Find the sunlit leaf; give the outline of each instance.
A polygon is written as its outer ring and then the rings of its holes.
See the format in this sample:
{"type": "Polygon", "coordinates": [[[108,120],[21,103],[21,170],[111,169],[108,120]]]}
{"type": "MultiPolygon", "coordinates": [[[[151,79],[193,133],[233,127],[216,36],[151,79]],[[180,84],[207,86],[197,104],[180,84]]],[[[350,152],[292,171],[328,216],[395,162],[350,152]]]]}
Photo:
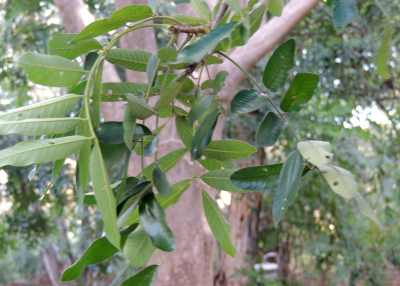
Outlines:
{"type": "Polygon", "coordinates": [[[56,87],[71,87],[78,83],[80,79],[84,74],[85,72],[78,63],[59,56],[33,53],[25,53],[19,60],[19,64],[27,74],[28,78],[33,82],[39,84],[56,87]]]}
{"type": "Polygon", "coordinates": [[[208,192],[203,191],[202,194],[203,207],[206,218],[207,218],[208,224],[215,238],[219,243],[223,250],[229,255],[233,257],[235,256],[236,252],[235,248],[230,238],[230,227],[224,217],[215,201],[213,201],[207,193],[208,192]]]}
{"type": "Polygon", "coordinates": [[[273,16],[279,16],[283,13],[282,12],[284,5],[284,1],[282,0],[270,0],[266,3],[268,3],[268,10],[271,14],[273,16]]]}
{"type": "Polygon", "coordinates": [[[326,180],[333,191],[339,195],[346,199],[350,199],[356,196],[358,187],[355,179],[353,174],[346,170],[340,167],[332,165],[317,166],[321,171],[323,176],[326,180]]]}
{"type": "Polygon", "coordinates": [[[329,142],[312,140],[304,141],[298,142],[297,147],[303,158],[312,164],[317,167],[323,166],[328,164],[332,162],[333,157],[332,148],[329,142]]]}
{"type": "Polygon", "coordinates": [[[392,38],[394,31],[393,27],[390,25],[386,25],[384,31],[381,43],[379,48],[376,53],[375,58],[375,64],[377,67],[377,71],[380,76],[384,79],[386,80],[390,78],[391,76],[389,66],[389,62],[391,55],[391,46],[392,38]]]}

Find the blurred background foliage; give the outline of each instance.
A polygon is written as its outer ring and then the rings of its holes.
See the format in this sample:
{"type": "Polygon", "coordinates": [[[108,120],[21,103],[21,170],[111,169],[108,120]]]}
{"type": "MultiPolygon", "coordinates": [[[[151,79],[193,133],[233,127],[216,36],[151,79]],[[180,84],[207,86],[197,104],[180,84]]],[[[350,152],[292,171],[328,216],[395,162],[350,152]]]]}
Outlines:
{"type": "MultiPolygon", "coordinates": [[[[389,281],[400,281],[400,225],[399,158],[400,154],[399,55],[399,36],[400,0],[367,0],[358,2],[359,18],[344,29],[338,30],[332,25],[330,6],[322,4],[290,34],[298,42],[296,70],[319,73],[321,80],[320,88],[310,104],[300,112],[292,115],[289,122],[302,138],[324,140],[332,143],[337,161],[356,175],[362,192],[376,211],[384,227],[379,228],[331,191],[323,179],[317,173],[309,173],[310,183],[303,184],[294,205],[288,211],[284,221],[278,229],[273,226],[271,215],[271,196],[265,195],[261,213],[257,258],[261,263],[265,252],[278,251],[280,264],[290,266],[290,271],[274,282],[252,269],[243,269],[243,274],[250,278],[250,285],[313,285],[357,285],[385,285],[389,281]],[[384,28],[390,23],[394,29],[390,61],[390,78],[384,79],[378,75],[374,61],[376,53],[381,43],[384,28]]],[[[0,286],[15,281],[32,281],[44,272],[43,258],[50,245],[65,265],[74,260],[76,256],[101,229],[92,209],[77,208],[73,175],[75,164],[72,160],[65,163],[60,179],[54,181],[50,165],[19,169],[8,167],[0,171],[0,286]]],[[[50,34],[63,29],[56,10],[51,0],[0,0],[0,110],[20,106],[50,90],[41,90],[29,83],[15,62],[21,53],[28,51],[46,52],[46,42],[50,34]]],[[[254,137],[256,123],[263,114],[253,113],[249,115],[232,116],[227,119],[226,136],[247,139],[254,137]]],[[[266,161],[271,164],[285,157],[286,152],[293,149],[294,139],[287,133],[276,146],[266,149],[266,161]]],[[[111,1],[89,1],[90,10],[97,16],[108,14],[113,8],[111,1]]],[[[99,277],[123,262],[117,258],[109,266],[101,265],[89,269],[93,277],[99,277]]],[[[151,1],[163,12],[174,8],[173,1],[151,1]]],[[[0,148],[17,142],[16,136],[0,136],[0,148]]],[[[258,69],[251,71],[260,79],[265,62],[261,62],[258,69]]],[[[273,94],[277,99],[281,94],[273,94]]]]}

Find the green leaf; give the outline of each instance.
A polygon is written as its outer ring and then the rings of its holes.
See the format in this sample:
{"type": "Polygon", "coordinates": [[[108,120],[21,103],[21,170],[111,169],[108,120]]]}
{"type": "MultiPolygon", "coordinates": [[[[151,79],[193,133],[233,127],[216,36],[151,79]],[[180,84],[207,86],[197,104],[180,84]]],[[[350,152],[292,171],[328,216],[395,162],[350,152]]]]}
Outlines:
{"type": "Polygon", "coordinates": [[[89,52],[101,49],[102,47],[99,42],[94,39],[91,39],[79,41],[73,41],[77,34],[55,33],[48,42],[48,51],[50,55],[56,55],[64,57],[69,59],[73,59],[89,52]]]}
{"type": "Polygon", "coordinates": [[[202,122],[195,132],[192,142],[191,151],[191,155],[193,160],[199,159],[203,154],[211,140],[214,129],[220,112],[216,109],[209,113],[202,122]]]}
{"type": "Polygon", "coordinates": [[[211,141],[207,147],[202,154],[207,157],[205,158],[210,158],[222,161],[231,160],[235,160],[244,158],[254,154],[257,150],[255,147],[245,142],[238,140],[229,139],[227,140],[223,140],[211,141]]]}
{"type": "Polygon", "coordinates": [[[76,41],[93,38],[107,33],[118,28],[122,27],[125,23],[138,21],[152,16],[152,12],[149,6],[142,5],[128,5],[116,11],[112,14],[111,18],[107,18],[98,20],[91,23],[87,26],[76,36],[74,40],[76,41]]]}
{"type": "Polygon", "coordinates": [[[304,163],[303,159],[301,155],[298,151],[294,151],[290,153],[287,160],[284,164],[280,172],[278,186],[274,194],[273,200],[272,211],[274,224],[277,226],[282,219],[286,210],[294,200],[294,196],[295,197],[300,186],[300,182],[302,174],[304,167],[304,163]]]}
{"type": "Polygon", "coordinates": [[[90,168],[90,161],[91,145],[89,144],[85,144],[81,149],[79,153],[78,168],[77,173],[78,171],[78,179],[79,191],[83,194],[87,191],[89,184],[90,180],[90,176],[89,172],[90,168]]]}
{"type": "Polygon", "coordinates": [[[180,80],[176,80],[171,82],[165,86],[162,87],[159,101],[157,103],[156,108],[158,111],[159,116],[164,117],[168,117],[172,115],[173,111],[173,104],[174,100],[176,97],[181,91],[183,87],[184,82],[180,80]]]}
{"type": "Polygon", "coordinates": [[[131,150],[133,149],[134,145],[133,139],[136,127],[136,118],[131,114],[131,110],[127,104],[124,109],[123,131],[123,136],[124,142],[128,149],[131,150]]]}
{"type": "MultiPolygon", "coordinates": [[[[99,139],[100,143],[105,144],[111,144],[116,145],[125,143],[123,136],[123,122],[117,122],[109,121],[101,123],[99,127],[96,131],[98,139],[99,139]]],[[[136,141],[141,140],[145,136],[152,134],[150,129],[144,125],[140,124],[135,124],[135,131],[132,140],[136,141]]]]}
{"type": "Polygon", "coordinates": [[[218,94],[222,89],[224,87],[226,76],[227,78],[228,74],[226,71],[220,71],[215,77],[214,79],[210,79],[203,82],[201,86],[202,89],[210,89],[212,90],[214,94],[218,94]]]}
{"type": "Polygon", "coordinates": [[[302,105],[308,102],[312,97],[316,90],[318,86],[319,80],[319,76],[315,74],[307,73],[299,73],[294,78],[289,89],[282,100],[281,105],[281,109],[286,112],[293,111],[298,111],[302,105]]]}
{"type": "Polygon", "coordinates": [[[140,222],[144,229],[144,230],[149,236],[154,246],[164,251],[171,251],[175,250],[175,240],[172,232],[166,223],[165,219],[165,215],[163,210],[157,201],[153,194],[148,194],[142,198],[139,204],[139,210],[140,222]]]}
{"type": "Polygon", "coordinates": [[[294,67],[295,47],[295,40],[291,39],[284,43],[279,46],[274,52],[270,58],[264,70],[263,75],[263,82],[265,86],[272,91],[276,91],[282,87],[283,87],[288,77],[289,71],[294,67]]]}
{"type": "Polygon", "coordinates": [[[103,87],[102,89],[103,93],[102,97],[103,101],[126,101],[126,98],[128,94],[132,94],[138,96],[145,94],[148,85],[144,84],[127,82],[120,82],[118,83],[103,83],[103,87]]]}
{"type": "Polygon", "coordinates": [[[249,17],[250,19],[250,36],[254,34],[259,28],[261,25],[265,11],[265,5],[260,5],[259,7],[255,9],[251,12],[249,17]]]}
{"type": "Polygon", "coordinates": [[[158,266],[157,265],[153,265],[147,267],[125,281],[120,285],[123,286],[152,286],[155,280],[157,270],[158,266]]]}
{"type": "Polygon", "coordinates": [[[153,176],[153,183],[160,195],[165,196],[170,194],[171,192],[171,187],[167,179],[166,174],[162,171],[158,165],[156,165],[154,169],[152,174],[153,176]]]}
{"type": "Polygon", "coordinates": [[[130,111],[133,117],[140,119],[145,119],[155,114],[154,110],[148,105],[144,99],[144,98],[132,95],[128,95],[127,98],[130,111]]]}
{"type": "Polygon", "coordinates": [[[234,185],[239,188],[250,191],[258,191],[265,192],[275,188],[277,184],[279,176],[282,166],[282,164],[275,164],[273,165],[269,165],[249,167],[241,169],[235,172],[231,176],[231,180],[234,185]]]}
{"type": "Polygon", "coordinates": [[[334,25],[338,28],[342,28],[344,27],[353,21],[353,20],[358,14],[357,4],[355,0],[333,0],[333,19],[334,25]]]}
{"type": "Polygon", "coordinates": [[[100,115],[101,103],[102,85],[102,81],[103,67],[104,63],[103,60],[100,64],[95,67],[95,71],[93,78],[89,78],[88,81],[93,81],[90,83],[92,83],[91,87],[94,88],[90,91],[91,101],[90,108],[92,124],[93,124],[94,128],[98,127],[100,123],[100,119],[101,113],[100,115]]]}
{"type": "MultiPolygon", "coordinates": [[[[165,209],[177,203],[181,196],[191,185],[191,180],[184,180],[177,183],[172,186],[172,190],[170,194],[166,196],[156,196],[156,197],[160,204],[163,209],[165,209]]],[[[137,208],[132,208],[126,212],[130,212],[124,215],[126,218],[119,223],[119,225],[126,226],[133,224],[138,222],[139,218],[139,213],[137,208]]]]}
{"type": "Polygon", "coordinates": [[[159,59],[162,63],[166,63],[175,61],[177,56],[177,51],[175,48],[169,47],[163,47],[159,49],[157,54],[159,59]]]}
{"type": "Polygon", "coordinates": [[[157,56],[158,55],[155,55],[151,54],[148,60],[146,68],[147,80],[149,85],[153,85],[155,79],[157,74],[158,64],[159,66],[159,60],[157,56]]]}
{"type": "Polygon", "coordinates": [[[62,282],[72,281],[78,278],[82,275],[84,270],[87,266],[92,264],[96,264],[109,258],[119,251],[118,249],[109,242],[106,237],[102,237],[93,241],[89,247],[85,250],[81,257],[70,266],[66,269],[63,272],[61,279],[62,282]]]}
{"type": "Polygon", "coordinates": [[[211,20],[211,12],[209,7],[207,3],[203,0],[190,0],[191,5],[195,11],[197,15],[206,20],[211,20]]]}
{"type": "Polygon", "coordinates": [[[137,4],[133,4],[135,5],[128,5],[124,6],[117,10],[113,12],[111,18],[114,20],[118,20],[125,23],[130,22],[134,22],[142,20],[150,17],[154,15],[153,14],[152,10],[149,6],[145,5],[137,4]]]}
{"type": "Polygon", "coordinates": [[[217,170],[211,171],[202,176],[201,177],[202,180],[208,185],[218,190],[232,192],[244,192],[246,191],[237,187],[232,183],[230,178],[231,176],[234,172],[234,170],[230,169],[224,169],[222,170],[217,170]]]}
{"type": "Polygon", "coordinates": [[[382,227],[382,225],[377,215],[376,211],[372,209],[369,203],[362,195],[357,192],[354,198],[357,206],[359,210],[362,214],[370,219],[376,224],[380,227],[382,227]]]}
{"type": "Polygon", "coordinates": [[[106,57],[107,61],[117,65],[131,70],[145,72],[147,67],[148,62],[151,56],[149,52],[142,50],[138,50],[119,48],[115,48],[110,50],[106,53],[106,57]]]}
{"type": "Polygon", "coordinates": [[[18,134],[30,136],[55,135],[64,134],[74,130],[77,126],[86,121],[79,118],[41,118],[39,119],[29,119],[14,121],[0,121],[0,135],[14,134],[18,134]]]}
{"type": "Polygon", "coordinates": [[[216,107],[216,98],[213,96],[202,96],[196,100],[188,115],[188,119],[189,123],[193,125],[193,124],[196,120],[199,121],[207,115],[209,111],[214,111],[216,107]]]}
{"type": "Polygon", "coordinates": [[[206,191],[202,191],[202,196],[203,206],[204,212],[211,230],[216,240],[218,241],[224,252],[233,257],[235,256],[236,252],[235,248],[231,241],[230,236],[230,229],[229,225],[225,219],[218,206],[209,196],[206,191]]]}
{"type": "Polygon", "coordinates": [[[32,82],[48,86],[61,87],[71,87],[78,83],[81,78],[85,73],[78,63],[59,56],[39,54],[35,53],[26,53],[20,58],[18,63],[23,69],[32,82]]]}
{"type": "Polygon", "coordinates": [[[155,249],[150,239],[141,226],[137,227],[127,238],[125,243],[123,249],[124,256],[128,259],[130,265],[137,267],[141,267],[145,266],[145,265],[152,255],[155,249]]]}
{"type": "Polygon", "coordinates": [[[187,46],[178,54],[177,61],[181,63],[191,63],[200,62],[207,54],[211,52],[217,47],[218,43],[230,35],[233,30],[235,26],[235,23],[229,23],[218,26],[210,32],[192,44],[187,46]]]}
{"type": "Polygon", "coordinates": [[[268,112],[258,127],[256,133],[256,141],[258,146],[271,146],[275,144],[279,137],[285,126],[284,121],[273,112],[268,112]]]}
{"type": "Polygon", "coordinates": [[[191,125],[186,118],[187,117],[180,116],[176,116],[175,119],[176,127],[178,134],[184,145],[189,149],[192,143],[193,131],[193,129],[191,125]]]}
{"type": "Polygon", "coordinates": [[[332,148],[329,142],[313,140],[305,141],[298,142],[297,147],[303,158],[318,168],[325,165],[330,164],[333,158],[332,148]]]}
{"type": "Polygon", "coordinates": [[[253,90],[240,90],[235,96],[231,102],[231,104],[230,109],[232,113],[249,113],[259,109],[262,108],[265,103],[264,98],[258,95],[257,91],[253,90]]]}
{"type": "MultiPolygon", "coordinates": [[[[170,152],[162,157],[158,160],[158,165],[163,172],[166,172],[174,167],[181,158],[183,157],[187,150],[185,148],[181,148],[170,152]]],[[[153,168],[154,169],[156,165],[157,164],[153,163],[143,169],[142,174],[148,179],[152,179],[153,168]]]]}
{"type": "Polygon", "coordinates": [[[0,120],[20,120],[32,118],[48,118],[61,117],[66,116],[68,112],[72,111],[82,97],[81,95],[66,95],[43,101],[33,104],[8,111],[9,112],[0,113],[0,120]]]}
{"type": "Polygon", "coordinates": [[[106,168],[100,148],[99,144],[95,144],[92,150],[90,161],[90,174],[92,181],[96,199],[97,205],[102,215],[106,236],[108,239],[115,247],[120,248],[120,234],[117,225],[116,202],[108,180],[108,176],[106,168]]]}
{"type": "Polygon", "coordinates": [[[74,153],[78,153],[81,147],[85,144],[89,144],[91,138],[80,136],[69,136],[57,138],[33,141],[20,142],[13,146],[0,151],[0,168],[7,165],[18,166],[27,166],[33,164],[39,164],[59,160],[64,158],[74,153]]]}
{"type": "Polygon", "coordinates": [[[281,16],[284,5],[284,1],[282,0],[269,0],[268,5],[268,10],[271,14],[273,16],[281,16]]]}
{"type": "Polygon", "coordinates": [[[356,196],[358,186],[353,174],[346,170],[340,167],[332,165],[324,165],[318,167],[321,171],[323,176],[326,180],[333,191],[347,200],[352,198],[356,196]]]}
{"type": "Polygon", "coordinates": [[[389,66],[389,62],[391,55],[391,47],[392,37],[394,33],[394,28],[390,25],[386,25],[384,31],[380,47],[379,48],[376,53],[375,58],[375,64],[377,67],[377,71],[378,73],[383,79],[388,80],[391,76],[389,66]]]}

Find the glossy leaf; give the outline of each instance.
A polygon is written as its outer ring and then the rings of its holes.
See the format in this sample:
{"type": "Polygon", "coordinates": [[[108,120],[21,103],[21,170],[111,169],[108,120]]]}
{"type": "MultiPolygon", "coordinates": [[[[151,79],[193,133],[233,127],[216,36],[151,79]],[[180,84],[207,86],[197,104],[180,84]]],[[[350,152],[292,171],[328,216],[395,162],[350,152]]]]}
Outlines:
{"type": "Polygon", "coordinates": [[[0,168],[7,165],[18,166],[27,166],[33,164],[39,164],[59,160],[65,158],[74,153],[78,153],[81,147],[85,144],[89,144],[91,138],[76,135],[74,136],[70,136],[44,140],[20,142],[13,146],[0,151],[0,168]]]}
{"type": "Polygon", "coordinates": [[[300,186],[300,182],[302,174],[304,167],[304,163],[303,159],[301,155],[298,151],[293,151],[295,152],[290,153],[280,172],[278,186],[274,194],[273,200],[272,211],[274,224],[277,226],[282,219],[286,210],[290,205],[293,201],[295,197],[300,186]]]}
{"type": "Polygon", "coordinates": [[[122,286],[152,286],[155,280],[158,266],[156,265],[151,265],[142,270],[126,280],[120,285],[122,286]]]}
{"type": "Polygon", "coordinates": [[[158,165],[156,165],[154,169],[152,174],[153,176],[153,183],[160,195],[165,196],[170,194],[171,192],[171,187],[167,179],[166,174],[162,171],[158,165]]]}
{"type": "Polygon", "coordinates": [[[305,160],[309,161],[313,165],[319,168],[320,167],[328,164],[332,162],[333,157],[332,148],[329,142],[312,140],[307,141],[302,141],[297,143],[297,148],[305,160]]]}
{"type": "Polygon", "coordinates": [[[144,99],[144,98],[132,95],[128,95],[127,97],[128,101],[128,107],[129,105],[131,115],[136,118],[141,119],[145,119],[155,114],[154,110],[148,105],[144,99]]]}
{"type": "Polygon", "coordinates": [[[255,147],[245,142],[238,140],[230,139],[225,140],[221,140],[211,141],[206,148],[203,153],[206,158],[210,158],[222,161],[231,160],[235,160],[244,158],[254,154],[257,150],[255,147]]]}
{"type": "Polygon", "coordinates": [[[384,31],[381,43],[379,48],[376,53],[375,58],[375,66],[376,64],[378,74],[384,79],[386,80],[390,78],[391,76],[389,66],[389,62],[391,55],[391,49],[392,37],[394,33],[394,30],[392,26],[388,25],[386,25],[384,31]]]}
{"type": "Polygon", "coordinates": [[[190,147],[192,143],[193,131],[193,129],[191,125],[188,121],[186,117],[180,116],[176,116],[175,118],[176,128],[179,136],[183,143],[186,147],[190,148],[190,147]]]}
{"type": "Polygon", "coordinates": [[[262,108],[265,103],[264,99],[260,96],[258,95],[257,91],[253,90],[240,90],[235,96],[231,102],[230,109],[232,113],[249,113],[259,109],[262,108]]]}
{"type": "Polygon", "coordinates": [[[137,267],[141,267],[145,266],[145,265],[152,255],[155,249],[150,239],[141,226],[137,227],[127,238],[123,248],[123,252],[124,256],[128,259],[130,265],[137,267]]]}
{"type": "Polygon", "coordinates": [[[69,59],[73,59],[78,57],[91,51],[98,50],[102,48],[99,42],[94,39],[90,39],[78,41],[73,41],[77,34],[56,33],[49,39],[48,44],[48,50],[49,54],[61,56],[69,59]]]}
{"type": "Polygon", "coordinates": [[[281,109],[286,112],[294,111],[298,111],[301,107],[311,99],[315,92],[318,86],[319,80],[319,76],[315,74],[307,73],[300,73],[295,76],[292,82],[290,87],[282,100],[281,105],[281,109]]]}
{"type": "Polygon", "coordinates": [[[72,111],[72,110],[83,97],[80,95],[76,95],[72,94],[54,98],[18,108],[7,111],[9,112],[0,113],[0,120],[20,120],[32,118],[48,118],[61,117],[66,116],[68,112],[72,111]]]}
{"type": "Polygon", "coordinates": [[[109,242],[106,237],[102,237],[93,241],[89,247],[85,250],[81,257],[70,266],[66,269],[64,271],[62,275],[61,280],[63,282],[71,281],[76,279],[80,277],[83,273],[84,269],[89,265],[95,264],[103,261],[111,257],[119,250],[109,242]]]}
{"type": "Polygon", "coordinates": [[[237,187],[232,183],[230,178],[234,171],[235,170],[229,169],[225,169],[221,170],[217,170],[211,171],[201,176],[202,181],[203,181],[208,185],[218,190],[232,192],[245,192],[245,190],[243,190],[237,187]]]}
{"type": "Polygon", "coordinates": [[[172,232],[166,223],[164,211],[159,204],[153,194],[148,194],[142,198],[139,204],[139,210],[140,222],[143,227],[144,231],[148,234],[154,246],[164,251],[171,251],[175,250],[175,239],[172,232]]]}
{"type": "Polygon", "coordinates": [[[25,53],[19,60],[19,64],[32,82],[48,86],[59,87],[71,87],[78,83],[80,79],[85,73],[78,63],[59,56],[33,53],[25,53]]]}
{"type": "Polygon", "coordinates": [[[97,205],[101,213],[104,224],[104,229],[107,238],[115,247],[120,248],[120,234],[117,225],[116,202],[109,183],[107,171],[99,145],[96,143],[92,150],[90,161],[90,174],[96,199],[97,205]]]}
{"type": "Polygon", "coordinates": [[[110,62],[119,66],[132,70],[146,72],[147,64],[151,56],[151,54],[146,51],[142,50],[136,50],[121,48],[115,48],[108,51],[106,55],[106,59],[110,62]]]}
{"type": "Polygon", "coordinates": [[[285,126],[284,121],[277,115],[273,112],[268,112],[258,127],[256,133],[256,141],[258,146],[271,146],[275,144],[283,130],[285,126]]]}
{"type": "Polygon", "coordinates": [[[192,44],[185,47],[178,55],[177,60],[178,62],[191,63],[200,62],[206,55],[214,50],[218,44],[220,42],[231,34],[235,26],[235,23],[229,23],[218,26],[210,32],[192,44]]]}
{"type": "Polygon", "coordinates": [[[265,192],[275,188],[278,182],[279,175],[283,164],[275,164],[271,165],[257,166],[244,168],[234,172],[231,176],[231,180],[234,185],[239,188],[250,191],[258,191],[265,192]]]}
{"type": "Polygon", "coordinates": [[[287,80],[289,72],[294,66],[295,46],[295,42],[292,38],[279,46],[274,52],[268,61],[263,73],[263,82],[265,86],[272,91],[276,91],[284,86],[284,85],[287,80]]]}
{"type": "Polygon", "coordinates": [[[335,26],[339,28],[343,28],[344,27],[353,21],[354,18],[358,15],[357,4],[355,0],[332,0],[333,2],[333,21],[335,26]]]}
{"type": "Polygon", "coordinates": [[[193,160],[199,159],[203,154],[211,140],[212,136],[219,114],[219,110],[214,110],[207,115],[195,132],[192,142],[191,151],[191,155],[193,160]]]}
{"type": "Polygon", "coordinates": [[[321,171],[323,176],[326,180],[333,191],[339,195],[346,199],[350,199],[356,196],[358,187],[355,179],[353,174],[346,170],[340,167],[332,165],[324,165],[318,167],[321,171]]]}
{"type": "Polygon", "coordinates": [[[235,256],[236,252],[235,248],[231,241],[230,236],[230,229],[229,225],[225,219],[218,206],[215,201],[213,201],[207,193],[208,192],[203,191],[202,193],[203,209],[208,222],[208,224],[216,240],[218,241],[224,252],[233,257],[235,256]]]}
{"type": "Polygon", "coordinates": [[[0,135],[13,134],[18,134],[30,136],[53,135],[64,134],[74,130],[78,125],[84,122],[84,120],[79,118],[41,118],[39,119],[29,119],[14,121],[0,121],[0,135]]]}

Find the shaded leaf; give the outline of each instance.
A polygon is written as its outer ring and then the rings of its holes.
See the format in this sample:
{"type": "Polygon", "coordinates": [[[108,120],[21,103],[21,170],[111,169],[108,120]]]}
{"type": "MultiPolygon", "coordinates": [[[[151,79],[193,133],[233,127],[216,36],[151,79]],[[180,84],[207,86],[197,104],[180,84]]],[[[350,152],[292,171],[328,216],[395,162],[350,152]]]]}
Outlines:
{"type": "Polygon", "coordinates": [[[376,53],[375,58],[375,64],[377,67],[377,71],[380,76],[384,79],[387,80],[391,77],[390,72],[389,66],[389,62],[391,55],[391,46],[392,38],[394,31],[393,27],[389,25],[386,25],[384,31],[381,43],[379,48],[376,53]]]}
{"type": "Polygon", "coordinates": [[[263,73],[263,82],[265,86],[272,91],[276,91],[284,85],[287,80],[289,72],[294,66],[295,46],[295,40],[291,39],[284,43],[279,46],[274,52],[268,61],[263,73]]]}
{"type": "Polygon", "coordinates": [[[125,68],[136,71],[140,71],[144,72],[146,71],[148,62],[151,56],[149,52],[142,50],[136,50],[121,48],[115,48],[108,51],[106,55],[107,61],[125,68]]]}
{"type": "Polygon", "coordinates": [[[175,250],[175,240],[172,232],[166,223],[165,219],[165,215],[163,210],[157,201],[153,194],[148,194],[142,198],[139,204],[139,210],[140,222],[143,227],[144,231],[149,235],[154,246],[164,251],[171,251],[175,250]]]}
{"type": "Polygon", "coordinates": [[[201,176],[201,179],[208,185],[218,190],[232,192],[244,192],[246,191],[237,187],[232,183],[230,178],[231,176],[234,172],[234,170],[230,169],[224,169],[222,170],[217,170],[211,171],[201,176]]]}
{"type": "Polygon", "coordinates": [[[231,241],[230,236],[230,228],[228,224],[215,201],[213,201],[207,193],[203,190],[202,195],[203,206],[204,212],[211,230],[216,240],[218,241],[224,252],[233,257],[235,256],[236,252],[235,248],[231,241]]]}
{"type": "Polygon", "coordinates": [[[190,0],[191,5],[195,11],[197,15],[198,15],[202,18],[207,20],[211,20],[211,12],[209,7],[207,3],[203,0],[190,0]]]}
{"type": "Polygon", "coordinates": [[[235,160],[247,157],[255,153],[257,150],[255,147],[245,142],[239,140],[229,139],[221,140],[211,141],[203,153],[206,158],[210,158],[222,161],[231,160],[235,160]]]}
{"type": "Polygon", "coordinates": [[[145,94],[147,87],[147,85],[145,84],[126,82],[113,83],[109,82],[111,83],[103,83],[103,87],[102,89],[103,93],[102,97],[103,101],[125,101],[128,94],[132,94],[138,96],[145,94]]]}
{"type": "Polygon", "coordinates": [[[141,119],[145,119],[155,114],[154,110],[148,105],[144,99],[144,98],[132,95],[127,95],[128,105],[129,106],[131,115],[136,118],[141,119]]]}
{"type": "Polygon", "coordinates": [[[192,143],[193,131],[193,129],[191,125],[186,118],[187,117],[180,116],[176,116],[175,118],[176,128],[179,136],[182,141],[187,148],[191,148],[190,147],[192,143]]]}
{"type": "Polygon", "coordinates": [[[301,155],[298,151],[294,151],[290,153],[280,172],[278,186],[274,194],[273,200],[272,211],[274,224],[277,226],[282,219],[286,210],[294,200],[293,198],[295,197],[300,186],[300,182],[302,174],[304,167],[304,163],[303,159],[301,155]]]}
{"type": "MultiPolygon", "coordinates": [[[[171,152],[161,157],[158,161],[158,165],[163,172],[166,172],[174,167],[181,158],[183,157],[187,150],[184,148],[180,149],[178,149],[171,152]]],[[[153,168],[154,169],[156,165],[157,164],[153,163],[143,169],[142,173],[146,178],[151,179],[152,179],[153,168]]]]}
{"type": "Polygon", "coordinates": [[[220,41],[229,36],[235,27],[235,23],[229,23],[218,26],[210,32],[192,44],[185,47],[178,55],[177,60],[178,62],[191,63],[200,62],[206,55],[214,50],[220,41]]]}
{"type": "Polygon", "coordinates": [[[171,187],[167,179],[166,174],[162,171],[158,165],[156,165],[154,169],[152,174],[153,176],[153,183],[160,195],[165,196],[170,194],[171,192],[171,187]]]}
{"type": "Polygon", "coordinates": [[[125,105],[124,111],[123,130],[123,136],[124,142],[128,149],[131,150],[133,149],[134,145],[133,139],[136,127],[136,119],[131,113],[130,109],[128,105],[125,105]]]}
{"type": "Polygon", "coordinates": [[[298,111],[302,105],[306,103],[311,99],[315,92],[318,86],[319,80],[319,76],[315,74],[307,73],[299,73],[294,78],[289,89],[282,100],[281,105],[281,109],[286,112],[293,111],[298,111]]]}
{"type": "Polygon", "coordinates": [[[282,166],[282,164],[276,164],[272,165],[257,166],[244,168],[234,172],[231,176],[231,180],[233,184],[237,187],[245,190],[254,191],[262,191],[262,192],[274,189],[277,184],[279,176],[282,166]]]}
{"type": "Polygon", "coordinates": [[[192,139],[191,154],[193,160],[197,160],[202,156],[208,145],[211,140],[214,129],[220,112],[216,109],[208,114],[197,129],[192,139]]]}
{"type": "Polygon", "coordinates": [[[260,96],[258,95],[257,91],[253,90],[240,90],[235,96],[231,102],[230,109],[232,113],[249,113],[259,109],[262,108],[265,103],[264,99],[260,96]]]}
{"type": "Polygon", "coordinates": [[[256,133],[256,141],[258,146],[271,146],[275,144],[284,128],[285,124],[283,120],[273,112],[268,112],[258,127],[256,133]]]}

